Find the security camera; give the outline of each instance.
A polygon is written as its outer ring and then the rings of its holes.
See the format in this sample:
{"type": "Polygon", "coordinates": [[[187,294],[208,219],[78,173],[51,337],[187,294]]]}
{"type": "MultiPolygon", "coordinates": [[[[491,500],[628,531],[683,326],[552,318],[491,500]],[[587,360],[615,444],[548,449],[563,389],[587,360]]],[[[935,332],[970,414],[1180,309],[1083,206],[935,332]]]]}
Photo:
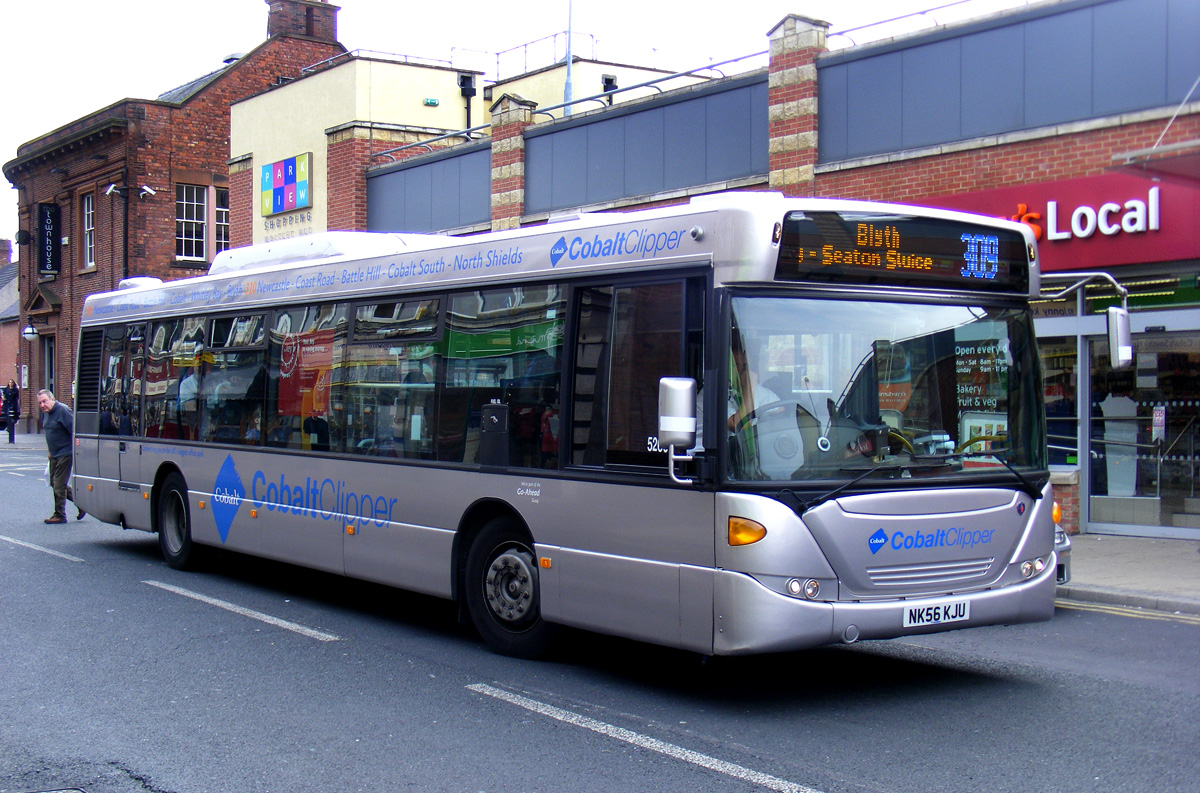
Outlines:
{"type": "Polygon", "coordinates": [[[105,192],[105,196],[111,196],[113,193],[118,191],[118,187],[114,184],[109,185],[105,192]]]}
{"type": "Polygon", "coordinates": [[[139,197],[144,197],[148,195],[152,196],[156,195],[156,191],[152,188],[146,185],[141,185],[139,197]]]}

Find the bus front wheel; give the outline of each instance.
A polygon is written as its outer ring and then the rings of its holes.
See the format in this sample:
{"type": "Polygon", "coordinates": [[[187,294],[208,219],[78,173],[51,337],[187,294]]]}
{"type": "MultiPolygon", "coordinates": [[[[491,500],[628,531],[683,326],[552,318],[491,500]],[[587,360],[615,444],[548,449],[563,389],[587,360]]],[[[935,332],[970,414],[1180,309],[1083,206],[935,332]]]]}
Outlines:
{"type": "Polygon", "coordinates": [[[184,570],[193,564],[195,557],[190,528],[190,509],[186,482],[179,473],[171,473],[163,482],[163,490],[158,500],[157,511],[157,519],[160,548],[165,559],[172,568],[184,570]]]}
{"type": "Polygon", "coordinates": [[[547,649],[557,629],[541,618],[537,559],[526,535],[508,518],[501,517],[489,521],[474,540],[467,554],[465,597],[468,611],[477,630],[488,646],[500,654],[522,658],[533,658],[547,649]]]}

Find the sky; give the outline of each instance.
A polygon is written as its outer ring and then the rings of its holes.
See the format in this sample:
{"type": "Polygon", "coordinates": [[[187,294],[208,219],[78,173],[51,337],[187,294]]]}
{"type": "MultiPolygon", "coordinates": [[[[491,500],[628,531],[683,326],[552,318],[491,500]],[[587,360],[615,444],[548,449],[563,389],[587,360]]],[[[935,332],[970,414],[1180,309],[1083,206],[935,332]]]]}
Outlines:
{"type": "MultiPolygon", "coordinates": [[[[929,14],[829,39],[831,49],[877,39],[1027,4],[1028,0],[746,0],[719,3],[714,0],[518,0],[513,4],[490,0],[456,0],[452,3],[403,0],[340,0],[337,37],[347,49],[400,54],[486,71],[494,78],[498,63],[507,76],[520,71],[521,45],[542,41],[529,48],[531,69],[548,63],[555,33],[560,54],[570,25],[576,56],[682,71],[767,50],[767,32],[789,13],[827,21],[836,32],[934,8],[929,14]],[[516,8],[518,13],[496,14],[497,8],[516,8]]],[[[30,0],[5,4],[5,36],[0,48],[0,164],[16,158],[19,145],[122,99],[150,99],[221,67],[226,56],[251,50],[265,40],[268,8],[264,0],[30,0]]],[[[0,238],[13,239],[17,229],[17,190],[0,177],[0,238]]]]}

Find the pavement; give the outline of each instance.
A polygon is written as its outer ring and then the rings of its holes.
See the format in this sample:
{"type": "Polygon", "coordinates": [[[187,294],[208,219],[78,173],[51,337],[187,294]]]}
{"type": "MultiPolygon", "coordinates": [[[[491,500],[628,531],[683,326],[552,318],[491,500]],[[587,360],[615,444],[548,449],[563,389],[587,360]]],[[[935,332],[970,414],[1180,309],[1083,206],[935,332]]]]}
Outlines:
{"type": "MultiPolygon", "coordinates": [[[[1195,615],[1200,615],[1200,541],[1091,534],[1072,535],[1071,581],[1057,588],[1058,599],[1097,603],[1195,615]]],[[[35,448],[45,452],[44,438],[39,434],[16,434],[16,448],[35,448]]],[[[7,446],[5,433],[0,432],[0,457],[7,446]]]]}

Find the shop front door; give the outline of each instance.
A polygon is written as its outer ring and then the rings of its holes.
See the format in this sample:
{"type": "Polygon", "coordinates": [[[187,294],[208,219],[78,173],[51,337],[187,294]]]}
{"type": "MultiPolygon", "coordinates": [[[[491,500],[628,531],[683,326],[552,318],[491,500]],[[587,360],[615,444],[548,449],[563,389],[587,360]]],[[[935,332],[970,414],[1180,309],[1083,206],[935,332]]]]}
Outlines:
{"type": "Polygon", "coordinates": [[[1110,368],[1105,340],[1094,340],[1090,345],[1092,392],[1088,442],[1090,446],[1088,516],[1089,530],[1127,534],[1200,539],[1200,492],[1196,478],[1200,472],[1200,331],[1143,333],[1134,336],[1135,355],[1134,366],[1118,372],[1110,368]]]}

